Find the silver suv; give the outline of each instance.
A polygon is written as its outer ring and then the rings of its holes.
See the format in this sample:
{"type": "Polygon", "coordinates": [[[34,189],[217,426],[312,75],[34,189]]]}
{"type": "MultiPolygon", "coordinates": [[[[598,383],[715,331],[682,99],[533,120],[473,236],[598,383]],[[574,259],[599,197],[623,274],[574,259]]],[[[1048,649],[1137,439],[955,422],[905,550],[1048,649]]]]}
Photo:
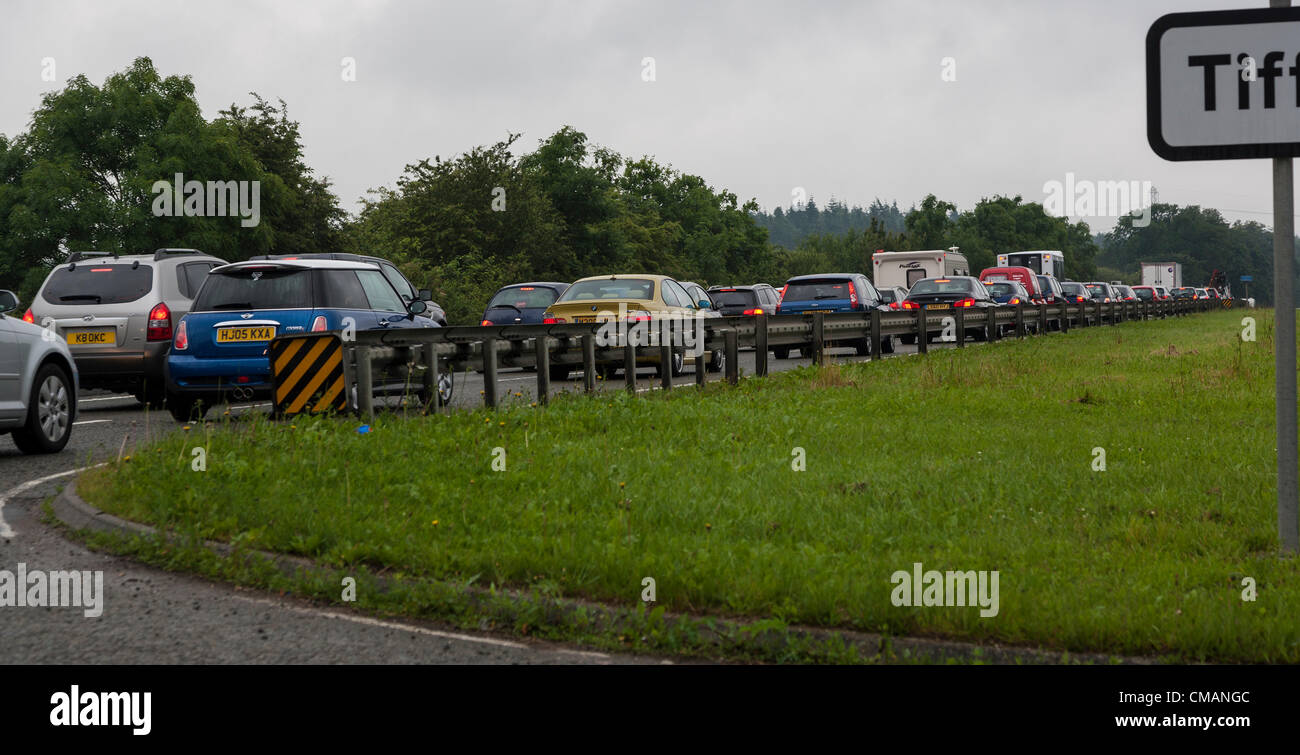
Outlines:
{"type": "Polygon", "coordinates": [[[80,373],[82,386],[129,393],[150,406],[161,407],[165,397],[164,366],[175,326],[188,311],[207,272],[225,261],[194,249],[160,249],[152,254],[122,255],[92,252],[74,252],[50,273],[23,319],[28,322],[51,330],[68,345],[80,373]]]}
{"type": "Polygon", "coordinates": [[[44,329],[8,316],[19,304],[13,292],[0,290],[0,433],[10,433],[17,447],[24,453],[50,453],[60,451],[68,441],[76,415],[77,371],[67,345],[44,329]]]}

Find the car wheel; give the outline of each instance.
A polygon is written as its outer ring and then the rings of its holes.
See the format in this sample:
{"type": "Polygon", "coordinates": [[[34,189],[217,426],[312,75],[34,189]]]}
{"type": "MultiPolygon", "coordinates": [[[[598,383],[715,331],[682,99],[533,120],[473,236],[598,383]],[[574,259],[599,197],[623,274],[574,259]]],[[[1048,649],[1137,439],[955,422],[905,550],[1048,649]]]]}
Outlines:
{"type": "Polygon", "coordinates": [[[558,381],[567,380],[571,371],[571,367],[564,365],[551,365],[549,368],[549,376],[552,381],[558,381]]]}
{"type": "Polygon", "coordinates": [[[725,352],[721,350],[713,353],[712,357],[707,364],[706,371],[716,373],[723,371],[725,367],[725,352]]]}
{"type": "Polygon", "coordinates": [[[603,380],[608,381],[615,379],[619,371],[618,365],[613,363],[604,364],[598,365],[596,369],[597,373],[603,380]]]}
{"type": "Polygon", "coordinates": [[[865,356],[869,355],[871,351],[869,339],[862,339],[854,343],[857,356],[865,356]]]}
{"type": "Polygon", "coordinates": [[[784,360],[790,357],[790,347],[778,347],[773,349],[773,353],[776,359],[784,360]]]}
{"type": "MultiPolygon", "coordinates": [[[[669,367],[671,377],[675,377],[679,376],[683,373],[684,357],[682,353],[673,350],[669,367]]],[[[663,377],[664,364],[660,363],[656,365],[656,377],[663,377]]]]}
{"type": "Polygon", "coordinates": [[[891,354],[895,352],[894,336],[886,336],[881,339],[880,350],[880,354],[891,354]]]}
{"type": "Polygon", "coordinates": [[[21,452],[30,454],[58,452],[64,448],[71,434],[75,398],[72,389],[71,381],[66,372],[56,364],[46,364],[39,369],[34,380],[28,406],[28,415],[25,425],[12,431],[13,440],[21,452]]]}
{"type": "Polygon", "coordinates": [[[181,424],[202,420],[208,408],[208,402],[204,399],[192,396],[177,394],[168,394],[166,398],[166,407],[174,420],[181,424]]]}
{"type": "Polygon", "coordinates": [[[916,335],[903,335],[899,337],[902,343],[908,345],[915,344],[916,340],[916,335]]]}
{"type": "Polygon", "coordinates": [[[166,396],[165,388],[161,385],[153,386],[146,384],[134,392],[134,397],[142,404],[151,409],[160,409],[164,407],[166,396]]]}

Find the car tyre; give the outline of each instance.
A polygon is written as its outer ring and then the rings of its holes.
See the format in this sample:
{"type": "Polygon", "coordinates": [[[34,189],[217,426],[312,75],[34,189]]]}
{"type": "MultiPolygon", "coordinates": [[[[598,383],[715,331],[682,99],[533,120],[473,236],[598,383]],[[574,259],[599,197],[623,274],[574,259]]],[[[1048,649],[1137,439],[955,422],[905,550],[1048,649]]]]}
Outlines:
{"type": "Polygon", "coordinates": [[[712,357],[705,368],[707,372],[717,373],[722,372],[725,367],[725,352],[720,350],[713,353],[712,357]]]}
{"type": "Polygon", "coordinates": [[[208,410],[208,403],[204,398],[180,394],[168,394],[165,401],[166,407],[175,421],[182,424],[202,420],[208,410]]]}
{"type": "Polygon", "coordinates": [[[549,376],[552,381],[560,381],[567,380],[571,371],[571,367],[564,365],[551,365],[549,368],[549,376]]]}
{"type": "Polygon", "coordinates": [[[789,347],[777,347],[772,349],[775,358],[780,360],[789,359],[791,350],[789,347]]]}
{"type": "Polygon", "coordinates": [[[856,341],[854,345],[857,356],[868,356],[871,352],[870,342],[869,339],[861,339],[856,341]]]}
{"type": "Polygon", "coordinates": [[[612,363],[597,365],[596,372],[603,380],[608,381],[615,379],[619,371],[619,365],[612,363]]]}
{"type": "Polygon", "coordinates": [[[891,354],[895,352],[894,336],[886,336],[881,338],[880,349],[880,354],[891,354]]]}
{"type": "Polygon", "coordinates": [[[47,363],[37,371],[28,404],[28,414],[25,426],[12,430],[12,437],[19,450],[28,454],[54,453],[62,450],[66,445],[71,434],[75,403],[75,396],[70,378],[65,370],[57,364],[47,363]]]}

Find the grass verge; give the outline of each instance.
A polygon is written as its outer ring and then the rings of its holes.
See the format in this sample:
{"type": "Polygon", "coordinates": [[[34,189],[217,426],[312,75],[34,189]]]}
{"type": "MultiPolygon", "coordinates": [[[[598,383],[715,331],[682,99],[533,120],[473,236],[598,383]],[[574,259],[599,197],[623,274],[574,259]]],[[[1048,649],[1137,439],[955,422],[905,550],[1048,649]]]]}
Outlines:
{"type": "MultiPolygon", "coordinates": [[[[1119,654],[1164,654],[1176,660],[1300,662],[1300,564],[1278,558],[1274,497],[1271,313],[1234,311],[1093,329],[909,358],[780,373],[770,378],[655,395],[557,398],[548,409],[516,407],[427,417],[382,416],[363,434],[352,419],[226,420],[182,431],[81,478],[78,491],[90,502],[122,517],[237,546],[306,556],[346,573],[366,566],[403,584],[399,591],[358,590],[358,604],[389,612],[470,620],[437,596],[447,586],[483,585],[547,597],[600,601],[649,618],[640,601],[646,577],[654,579],[657,607],[710,620],[758,618],[779,627],[797,625],[1119,654]],[[925,569],[999,571],[999,612],[984,619],[976,607],[900,607],[891,602],[891,574],[920,562],[925,569]],[[1245,313],[1258,319],[1258,342],[1240,340],[1245,313]],[[1255,580],[1257,600],[1243,600],[1244,578],[1255,580]],[[195,471],[198,447],[207,469],[195,471]]],[[[338,601],[338,581],[300,592],[338,601]]],[[[163,558],[156,543],[133,545],[146,560],[163,558]]],[[[219,573],[195,553],[187,566],[219,573]]],[[[651,643],[644,648],[676,652],[671,643],[651,643]]],[[[529,630],[547,632],[544,613],[529,630]]]]}

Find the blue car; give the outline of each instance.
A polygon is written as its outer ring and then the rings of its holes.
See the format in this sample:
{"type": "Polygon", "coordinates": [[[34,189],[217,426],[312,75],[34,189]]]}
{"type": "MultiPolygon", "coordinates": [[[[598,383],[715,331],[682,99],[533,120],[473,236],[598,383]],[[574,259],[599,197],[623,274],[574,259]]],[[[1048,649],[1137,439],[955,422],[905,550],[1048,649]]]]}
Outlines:
{"type": "Polygon", "coordinates": [[[570,284],[557,282],[532,282],[505,286],[498,290],[488,304],[481,322],[481,326],[527,324],[542,324],[545,311],[552,304],[567,290],[570,284]]]}
{"type": "MultiPolygon", "coordinates": [[[[422,316],[427,305],[420,300],[406,302],[375,264],[342,260],[301,259],[240,262],[217,267],[209,271],[188,314],[178,323],[166,364],[167,406],[173,417],[182,422],[201,418],[208,408],[223,401],[267,400],[272,394],[272,376],[266,349],[275,336],[319,331],[420,328],[439,327],[432,319],[422,316]]],[[[450,374],[442,373],[438,390],[441,401],[450,400],[450,374]]],[[[377,392],[388,392],[389,387],[377,380],[377,392]]]]}
{"type": "MultiPolygon", "coordinates": [[[[782,290],[781,299],[777,306],[777,314],[799,314],[851,312],[890,311],[889,305],[883,302],[879,293],[865,275],[854,273],[839,274],[820,274],[797,276],[789,279],[782,290]]],[[[869,337],[841,342],[828,341],[828,346],[847,346],[855,348],[859,355],[871,354],[872,347],[869,337]]],[[[880,345],[881,353],[891,353],[895,350],[892,336],[883,336],[880,345]]],[[[773,348],[774,355],[779,359],[789,358],[792,348],[783,346],[773,348]]],[[[807,357],[812,355],[811,343],[801,347],[807,357]]]]}

